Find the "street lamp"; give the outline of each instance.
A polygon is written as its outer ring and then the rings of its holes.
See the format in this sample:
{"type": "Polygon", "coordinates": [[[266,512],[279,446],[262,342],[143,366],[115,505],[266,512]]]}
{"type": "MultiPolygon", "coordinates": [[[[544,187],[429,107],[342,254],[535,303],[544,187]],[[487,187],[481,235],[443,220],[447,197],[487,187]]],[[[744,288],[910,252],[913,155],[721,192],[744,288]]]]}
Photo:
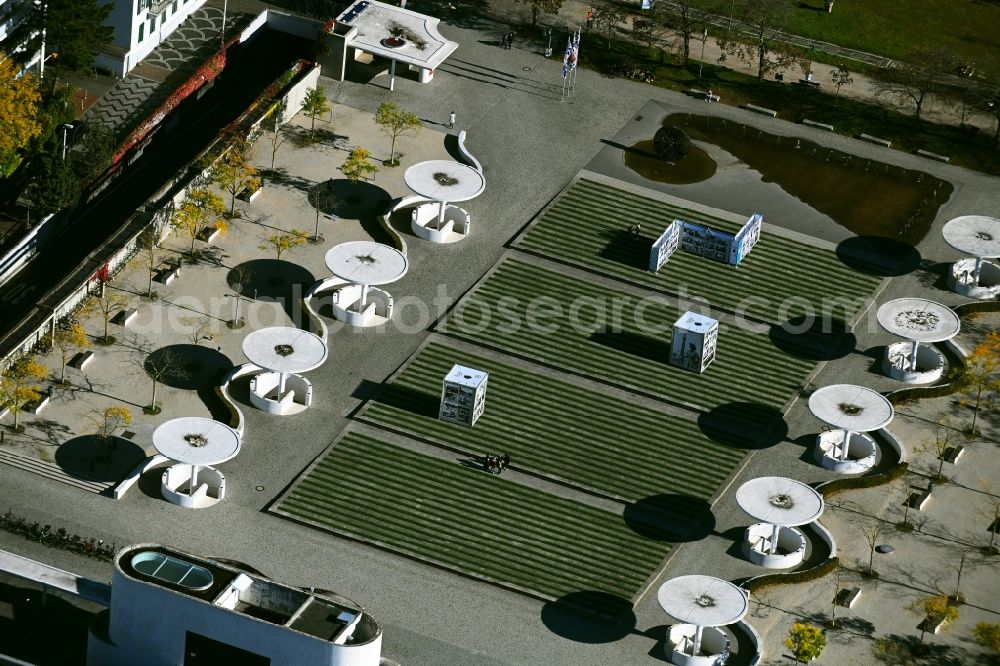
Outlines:
{"type": "Polygon", "coordinates": [[[698,77],[699,83],[701,80],[704,61],[704,55],[708,32],[707,28],[704,28],[703,32],[701,58],[699,66],[699,73],[698,77]]]}

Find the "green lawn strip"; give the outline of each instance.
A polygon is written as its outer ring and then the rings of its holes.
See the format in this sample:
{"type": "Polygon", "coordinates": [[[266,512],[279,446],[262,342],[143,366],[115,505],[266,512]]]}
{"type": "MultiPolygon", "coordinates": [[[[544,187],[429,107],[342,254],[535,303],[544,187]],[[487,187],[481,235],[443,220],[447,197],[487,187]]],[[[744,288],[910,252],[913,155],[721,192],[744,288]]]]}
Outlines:
{"type": "Polygon", "coordinates": [[[632,405],[624,401],[438,344],[430,344],[371,402],[362,418],[420,436],[470,454],[508,452],[519,468],[632,501],[667,492],[708,499],[743,457],[744,451],[712,442],[690,421],[632,405]],[[454,362],[490,372],[486,411],[473,429],[437,420],[436,412],[423,408],[437,402],[442,379],[454,362]]]}
{"type": "Polygon", "coordinates": [[[363,435],[348,433],[279,503],[279,510],[340,532],[471,574],[531,591],[552,599],[571,592],[594,589],[631,598],[666,555],[670,545],[642,537],[631,530],[620,516],[548,494],[478,471],[402,449],[363,435]]]}
{"type": "Polygon", "coordinates": [[[673,219],[678,218],[731,231],[739,225],[704,214],[699,214],[587,180],[580,180],[568,191],[519,242],[518,247],[655,289],[698,296],[726,309],[745,311],[747,315],[778,323],[805,312],[804,304],[785,305],[783,298],[792,296],[804,300],[815,314],[831,308],[840,317],[846,308],[838,303],[849,303],[869,294],[877,287],[880,279],[853,271],[842,263],[833,252],[816,248],[765,232],[760,242],[738,269],[678,251],[657,274],[646,270],[651,241],[659,235],[673,219]],[[644,237],[640,242],[627,237],[627,226],[635,222],[641,223],[644,237]]]}
{"type": "Polygon", "coordinates": [[[813,367],[813,362],[791,357],[775,347],[768,337],[730,326],[720,331],[717,360],[700,376],[667,364],[672,323],[682,314],[672,305],[647,300],[640,319],[634,297],[515,260],[507,260],[470,296],[446,326],[449,334],[510,350],[541,361],[611,381],[670,400],[678,400],[705,410],[727,402],[756,402],[779,409],[813,367]],[[505,329],[505,320],[492,314],[500,311],[499,298],[517,298],[517,306],[523,310],[543,297],[560,306],[564,315],[574,300],[584,298],[606,303],[618,302],[622,308],[621,333],[588,334],[583,328],[589,321],[573,326],[563,317],[543,321],[559,327],[554,333],[540,333],[523,324],[516,330],[505,329]],[[487,323],[478,318],[483,309],[492,313],[487,323]]]}

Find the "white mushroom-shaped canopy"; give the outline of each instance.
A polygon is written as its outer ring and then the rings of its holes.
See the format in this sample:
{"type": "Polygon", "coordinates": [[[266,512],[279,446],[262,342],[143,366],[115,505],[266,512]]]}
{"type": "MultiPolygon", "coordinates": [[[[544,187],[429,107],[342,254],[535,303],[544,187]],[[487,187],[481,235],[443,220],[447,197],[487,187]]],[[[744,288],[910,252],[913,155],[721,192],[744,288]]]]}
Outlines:
{"type": "Polygon", "coordinates": [[[702,575],[686,575],[671,579],[662,584],[657,593],[658,602],[665,613],[680,622],[705,627],[725,626],[737,622],[746,615],[749,606],[747,594],[734,584],[714,577],[702,575]]]}
{"type": "Polygon", "coordinates": [[[355,284],[371,286],[391,283],[401,278],[407,272],[408,266],[406,256],[398,250],[390,246],[371,241],[353,241],[340,244],[328,250],[325,256],[326,264],[334,276],[355,284]]]}
{"type": "Polygon", "coordinates": [[[968,215],[954,218],[944,225],[942,232],[945,241],[958,251],[980,258],[995,258],[1000,257],[1000,219],[993,217],[978,215],[968,215]]]}
{"type": "Polygon", "coordinates": [[[156,428],[152,437],[154,446],[159,453],[182,464],[205,466],[224,462],[236,456],[240,449],[240,436],[235,430],[220,422],[205,417],[180,417],[165,422],[156,428]]]}
{"type": "Polygon", "coordinates": [[[893,418],[894,410],[890,401],[879,393],[866,387],[847,384],[835,384],[818,389],[810,396],[808,404],[813,415],[835,428],[857,432],[868,432],[885,427],[893,418]]]}
{"type": "Polygon", "coordinates": [[[919,298],[899,298],[885,303],[877,310],[877,320],[884,330],[908,340],[925,343],[940,342],[954,337],[960,331],[960,320],[956,313],[946,306],[931,300],[919,298]]]}
{"type": "Polygon", "coordinates": [[[792,527],[809,523],[819,518],[824,508],[824,500],[818,492],[804,483],[784,477],[760,477],[746,482],[737,490],[736,499],[740,507],[753,518],[772,525],[792,527]]]}
{"type": "Polygon", "coordinates": [[[319,336],[295,327],[276,326],[257,330],[250,333],[243,340],[242,347],[244,354],[251,363],[270,371],[282,373],[295,373],[309,371],[319,366],[325,361],[328,352],[326,343],[319,336]]]}
{"type": "Polygon", "coordinates": [[[418,195],[435,201],[456,202],[464,201],[477,197],[485,188],[485,179],[482,173],[468,165],[448,160],[432,160],[418,163],[408,168],[404,174],[404,182],[418,195]]]}

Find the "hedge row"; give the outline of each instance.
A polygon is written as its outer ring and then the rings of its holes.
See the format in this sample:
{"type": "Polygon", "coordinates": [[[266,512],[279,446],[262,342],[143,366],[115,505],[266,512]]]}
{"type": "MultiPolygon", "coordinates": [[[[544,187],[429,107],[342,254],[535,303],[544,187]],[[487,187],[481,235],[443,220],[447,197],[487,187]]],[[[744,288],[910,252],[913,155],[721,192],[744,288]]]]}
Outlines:
{"type": "Polygon", "coordinates": [[[871,488],[887,484],[904,476],[908,470],[908,463],[903,462],[882,473],[872,475],[849,478],[837,479],[822,484],[816,488],[825,498],[840,492],[848,490],[871,488]]]}
{"type": "Polygon", "coordinates": [[[775,587],[780,585],[795,584],[813,581],[823,577],[835,570],[839,564],[839,557],[832,557],[815,567],[805,570],[789,573],[777,573],[758,576],[747,581],[742,585],[751,593],[756,593],[770,587],[775,587]]]}

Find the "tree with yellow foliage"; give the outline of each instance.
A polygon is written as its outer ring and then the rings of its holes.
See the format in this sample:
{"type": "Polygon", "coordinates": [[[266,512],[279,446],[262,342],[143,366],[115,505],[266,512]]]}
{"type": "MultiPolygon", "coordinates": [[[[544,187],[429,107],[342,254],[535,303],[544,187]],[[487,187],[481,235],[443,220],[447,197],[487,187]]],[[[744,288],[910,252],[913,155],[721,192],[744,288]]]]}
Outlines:
{"type": "Polygon", "coordinates": [[[65,384],[65,370],[70,354],[83,350],[90,346],[89,340],[82,326],[78,323],[70,323],[72,324],[58,326],[53,337],[53,344],[60,351],[61,365],[60,383],[65,384]]]}
{"type": "Polygon", "coordinates": [[[35,360],[33,356],[27,355],[15,360],[5,369],[0,377],[0,404],[6,405],[14,416],[13,428],[18,429],[18,414],[26,403],[39,399],[41,395],[37,383],[48,375],[48,370],[35,360]]]}
{"type": "MultiPolygon", "coordinates": [[[[111,406],[101,409],[96,409],[88,415],[89,420],[96,426],[96,436],[99,444],[107,450],[109,447],[112,451],[116,448],[114,436],[118,431],[132,424],[132,416],[130,410],[124,406],[111,406]]],[[[107,459],[107,454],[103,454],[100,458],[107,459]]]]}
{"type": "Polygon", "coordinates": [[[225,209],[222,199],[217,195],[206,189],[199,189],[191,191],[188,196],[173,213],[171,224],[178,231],[187,234],[191,239],[190,253],[194,253],[194,246],[200,232],[205,228],[212,228],[224,233],[227,229],[227,225],[223,217],[225,209]]]}
{"type": "Polygon", "coordinates": [[[261,181],[251,160],[252,146],[248,141],[240,137],[235,137],[229,143],[224,154],[219,160],[213,169],[212,174],[213,180],[231,196],[229,215],[235,216],[235,203],[237,195],[245,189],[253,190],[260,186],[261,181]]]}
{"type": "Polygon", "coordinates": [[[18,78],[19,68],[10,58],[0,51],[0,176],[5,176],[16,166],[19,151],[41,132],[41,126],[38,120],[38,106],[41,98],[36,77],[32,73],[18,78]]]}
{"type": "Polygon", "coordinates": [[[961,386],[974,400],[974,413],[970,429],[970,434],[975,434],[976,425],[981,405],[981,400],[984,390],[991,391],[1000,390],[1000,333],[993,331],[988,333],[983,341],[976,345],[965,361],[965,366],[959,381],[961,386]]]}

